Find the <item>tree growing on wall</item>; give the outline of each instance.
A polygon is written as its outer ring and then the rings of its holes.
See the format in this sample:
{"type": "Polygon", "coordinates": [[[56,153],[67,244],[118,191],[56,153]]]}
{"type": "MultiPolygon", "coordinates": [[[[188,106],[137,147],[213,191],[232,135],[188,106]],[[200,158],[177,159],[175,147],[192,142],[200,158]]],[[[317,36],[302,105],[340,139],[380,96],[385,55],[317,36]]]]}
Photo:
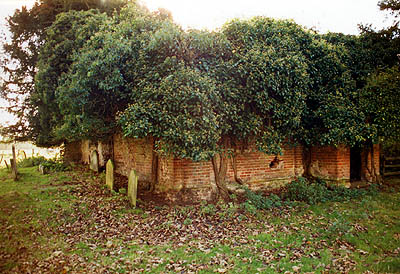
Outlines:
{"type": "MultiPolygon", "coordinates": [[[[367,151],[371,152],[372,169],[368,170],[372,178],[379,182],[380,179],[374,166],[374,143],[398,143],[400,139],[399,123],[400,111],[395,104],[398,100],[398,85],[400,77],[399,69],[400,37],[399,21],[400,9],[400,1],[396,0],[384,0],[377,3],[381,10],[390,12],[394,17],[393,25],[385,29],[375,30],[372,25],[366,26],[361,26],[361,39],[365,48],[370,50],[371,57],[369,61],[371,67],[368,75],[364,78],[365,84],[360,91],[360,105],[366,118],[366,124],[369,130],[365,143],[367,151]]],[[[365,157],[365,163],[369,159],[365,157]]]]}
{"type": "Polygon", "coordinates": [[[46,42],[41,48],[41,52],[38,58],[37,71],[35,78],[35,89],[30,95],[30,104],[33,112],[29,117],[29,124],[32,128],[32,136],[38,146],[58,145],[64,142],[69,136],[60,136],[57,132],[63,120],[63,117],[59,107],[60,100],[57,99],[57,88],[63,84],[63,75],[67,73],[73,61],[73,56],[77,54],[90,37],[95,33],[103,26],[109,25],[110,21],[106,14],[102,14],[95,10],[88,11],[71,11],[59,14],[54,23],[46,30],[46,42]]]}
{"type": "Polygon", "coordinates": [[[8,112],[16,115],[16,123],[2,129],[2,134],[7,135],[17,140],[34,139],[37,134],[35,125],[31,125],[29,121],[29,117],[34,116],[37,110],[31,103],[31,94],[33,94],[35,88],[34,81],[37,70],[38,57],[42,46],[46,40],[46,29],[50,27],[56,18],[57,14],[70,10],[81,10],[98,9],[103,12],[108,12],[110,15],[115,9],[119,9],[126,4],[126,0],[111,0],[107,1],[95,0],[74,0],[70,1],[58,0],[38,0],[30,10],[24,7],[15,11],[13,15],[7,18],[7,26],[8,30],[11,34],[11,40],[2,39],[2,54],[0,60],[0,68],[4,75],[0,92],[1,97],[9,102],[8,112]]]}
{"type": "MultiPolygon", "coordinates": [[[[377,143],[379,141],[389,143],[395,143],[399,141],[400,135],[400,111],[397,103],[400,102],[400,76],[399,67],[392,67],[380,71],[378,70],[369,77],[367,83],[362,92],[360,102],[364,108],[367,119],[366,121],[371,130],[370,138],[368,140],[368,148],[372,155],[373,153],[373,143],[377,143]]],[[[379,180],[375,166],[373,162],[377,160],[371,157],[372,164],[372,168],[368,170],[370,174],[375,180],[379,180]]]]}
{"type": "MultiPolygon", "coordinates": [[[[225,183],[229,160],[233,160],[235,179],[240,182],[235,167],[235,152],[240,144],[253,144],[257,150],[272,154],[280,154],[284,145],[353,145],[358,143],[375,142],[381,131],[386,129],[377,125],[376,111],[384,111],[379,105],[364,107],[374,98],[376,87],[394,79],[395,72],[375,74],[386,81],[367,79],[375,67],[372,48],[362,37],[333,34],[321,35],[305,29],[291,21],[258,17],[248,20],[234,20],[226,24],[219,33],[193,30],[185,31],[173,22],[169,13],[164,11],[152,12],[133,2],[111,18],[94,11],[72,12],[59,15],[46,34],[45,43],[41,46],[34,92],[29,96],[32,112],[30,124],[36,129],[36,141],[45,144],[76,140],[107,138],[120,131],[127,137],[152,139],[153,143],[153,188],[157,182],[158,155],[190,159],[195,161],[210,160],[213,166],[215,181],[221,197],[228,201],[229,193],[225,183]]],[[[386,85],[392,92],[397,89],[386,85]]]]}
{"type": "MultiPolygon", "coordinates": [[[[62,84],[57,87],[56,94],[63,119],[56,130],[56,134],[61,137],[66,137],[72,140],[89,139],[96,139],[112,135],[115,131],[115,117],[118,111],[124,110],[129,102],[134,102],[133,91],[141,87],[142,82],[146,82],[146,72],[154,68],[145,66],[147,56],[143,54],[143,50],[153,33],[163,24],[170,19],[159,14],[151,13],[139,6],[134,4],[127,8],[122,10],[121,15],[117,16],[102,29],[89,39],[81,50],[74,55],[74,61],[67,72],[61,77],[62,84]]],[[[154,80],[158,79],[157,75],[152,75],[154,80]]]]}

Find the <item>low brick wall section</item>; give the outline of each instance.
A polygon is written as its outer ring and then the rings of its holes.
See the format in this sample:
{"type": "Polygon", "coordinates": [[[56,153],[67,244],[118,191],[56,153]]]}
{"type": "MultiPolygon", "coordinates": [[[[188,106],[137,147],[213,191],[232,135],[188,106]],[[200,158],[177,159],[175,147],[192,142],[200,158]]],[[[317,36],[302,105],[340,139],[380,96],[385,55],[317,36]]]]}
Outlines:
{"type": "Polygon", "coordinates": [[[113,153],[112,140],[104,141],[97,141],[95,142],[87,140],[85,140],[80,142],[81,156],[81,157],[80,161],[85,164],[90,164],[90,156],[92,152],[92,151],[96,150],[98,153],[99,158],[98,159],[99,167],[101,168],[105,168],[105,166],[108,160],[113,158],[113,153]]]}
{"type": "Polygon", "coordinates": [[[114,146],[113,149],[114,153],[115,171],[120,174],[128,177],[130,170],[134,169],[137,173],[139,181],[145,181],[147,182],[151,180],[152,168],[152,139],[141,139],[123,138],[121,134],[115,134],[113,141],[114,146]]]}
{"type": "Polygon", "coordinates": [[[81,146],[80,147],[81,142],[77,141],[79,142],[75,142],[65,143],[64,146],[64,152],[63,150],[64,155],[63,156],[65,161],[68,162],[80,162],[82,157],[82,153],[81,146]]]}
{"type": "MultiPolygon", "coordinates": [[[[303,147],[297,146],[295,147],[284,147],[282,155],[270,155],[250,149],[243,151],[235,151],[237,176],[245,185],[254,190],[269,190],[281,187],[304,173],[303,147]]],[[[113,159],[116,172],[127,177],[131,169],[137,172],[139,179],[139,185],[145,186],[152,180],[153,142],[152,138],[140,139],[125,138],[120,134],[116,134],[110,142],[95,142],[83,141],[79,144],[71,143],[66,147],[70,158],[78,158],[85,163],[89,163],[91,153],[95,148],[99,155],[100,166],[104,166],[108,159],[113,159]]],[[[158,157],[158,163],[156,192],[163,193],[171,193],[171,199],[211,199],[216,189],[214,173],[211,161],[198,162],[182,159],[158,157]]],[[[350,148],[345,146],[333,147],[311,147],[310,154],[310,171],[313,176],[336,182],[350,182],[350,148]]],[[[229,158],[227,176],[226,180],[231,185],[235,184],[233,164],[233,158],[229,158]]],[[[375,166],[379,173],[379,146],[374,146],[374,152],[375,166]]],[[[363,175],[366,169],[365,164],[362,168],[363,175]]],[[[370,154],[367,163],[371,165],[370,154]]]]}
{"type": "Polygon", "coordinates": [[[350,181],[350,148],[345,146],[340,146],[336,148],[331,146],[320,146],[316,147],[311,147],[311,163],[310,172],[312,176],[328,180],[335,181],[350,181]]]}

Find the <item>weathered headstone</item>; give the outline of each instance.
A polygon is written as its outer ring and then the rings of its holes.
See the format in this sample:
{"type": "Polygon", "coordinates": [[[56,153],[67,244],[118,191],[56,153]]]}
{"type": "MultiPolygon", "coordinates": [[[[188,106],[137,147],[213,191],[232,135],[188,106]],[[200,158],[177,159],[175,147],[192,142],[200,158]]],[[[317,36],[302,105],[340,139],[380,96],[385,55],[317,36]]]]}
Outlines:
{"type": "Polygon", "coordinates": [[[128,198],[131,203],[135,208],[136,206],[137,196],[137,192],[138,178],[134,170],[131,170],[128,180],[128,198]]]}
{"type": "Polygon", "coordinates": [[[48,173],[48,169],[44,166],[41,164],[40,164],[38,168],[40,173],[44,175],[48,173]]]}
{"type": "Polygon", "coordinates": [[[113,163],[111,159],[109,159],[106,165],[106,183],[107,187],[111,190],[113,190],[114,178],[114,167],[113,163]]]}
{"type": "Polygon", "coordinates": [[[96,172],[100,171],[99,170],[99,163],[98,154],[96,150],[94,150],[91,152],[90,159],[90,169],[96,172]]]}

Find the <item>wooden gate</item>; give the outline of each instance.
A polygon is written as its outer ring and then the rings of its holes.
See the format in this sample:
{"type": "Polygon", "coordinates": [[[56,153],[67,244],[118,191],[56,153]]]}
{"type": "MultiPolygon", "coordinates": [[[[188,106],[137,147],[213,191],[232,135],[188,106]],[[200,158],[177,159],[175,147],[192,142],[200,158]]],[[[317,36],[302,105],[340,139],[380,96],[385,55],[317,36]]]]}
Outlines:
{"type": "Polygon", "coordinates": [[[383,162],[383,168],[382,172],[384,177],[400,175],[400,157],[384,157],[383,162]]]}

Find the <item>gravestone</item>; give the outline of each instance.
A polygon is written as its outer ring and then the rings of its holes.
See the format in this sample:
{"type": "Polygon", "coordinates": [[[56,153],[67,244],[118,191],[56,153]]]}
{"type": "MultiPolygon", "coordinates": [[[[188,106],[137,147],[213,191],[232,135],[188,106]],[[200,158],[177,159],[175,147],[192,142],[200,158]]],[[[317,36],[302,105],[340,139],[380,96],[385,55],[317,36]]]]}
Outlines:
{"type": "Polygon", "coordinates": [[[114,167],[113,163],[111,159],[109,159],[106,165],[106,183],[107,187],[111,190],[113,190],[114,178],[114,167]]]}
{"type": "Polygon", "coordinates": [[[137,192],[138,178],[134,170],[131,170],[128,180],[128,198],[131,203],[135,208],[136,206],[137,196],[137,192]]]}
{"type": "Polygon", "coordinates": [[[38,168],[40,173],[44,175],[48,173],[48,171],[46,167],[41,164],[40,164],[38,168]]]}
{"type": "Polygon", "coordinates": [[[99,170],[99,163],[98,154],[96,150],[94,150],[91,152],[90,159],[90,169],[96,172],[100,171],[99,170]]]}

